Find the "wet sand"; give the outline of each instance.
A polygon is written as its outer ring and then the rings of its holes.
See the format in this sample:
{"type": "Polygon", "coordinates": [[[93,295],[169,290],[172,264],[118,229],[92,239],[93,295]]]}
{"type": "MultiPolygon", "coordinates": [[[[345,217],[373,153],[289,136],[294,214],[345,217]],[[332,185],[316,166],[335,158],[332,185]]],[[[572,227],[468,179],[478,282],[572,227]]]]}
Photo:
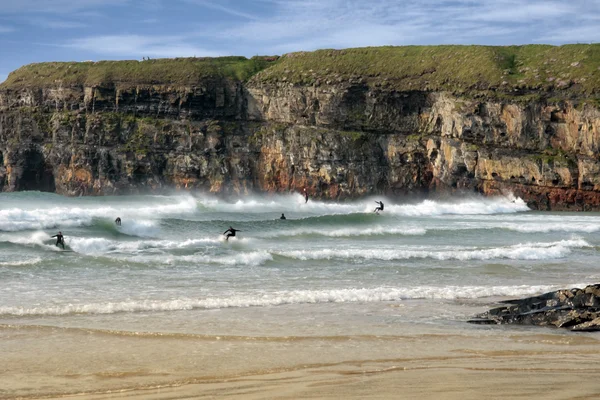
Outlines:
{"type": "Polygon", "coordinates": [[[201,399],[220,398],[243,399],[332,399],[336,398],[413,399],[499,399],[514,398],[565,399],[600,399],[600,338],[593,334],[575,334],[550,328],[464,327],[445,327],[445,333],[439,327],[407,326],[403,335],[293,336],[223,336],[144,333],[33,326],[17,326],[1,325],[0,330],[0,383],[0,399],[35,398],[80,399],[201,399]]]}

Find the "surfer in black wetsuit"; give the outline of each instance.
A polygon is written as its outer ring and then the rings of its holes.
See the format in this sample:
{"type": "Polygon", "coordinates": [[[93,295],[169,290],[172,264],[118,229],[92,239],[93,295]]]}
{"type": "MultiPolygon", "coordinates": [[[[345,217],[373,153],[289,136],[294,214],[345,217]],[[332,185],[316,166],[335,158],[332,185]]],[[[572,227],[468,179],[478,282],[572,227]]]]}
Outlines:
{"type": "Polygon", "coordinates": [[[309,198],[308,193],[305,187],[303,190],[303,191],[305,199],[305,203],[307,203],[309,198]]]}
{"type": "Polygon", "coordinates": [[[285,213],[282,213],[280,218],[281,220],[285,220],[286,218],[284,214],[285,213]]]}
{"type": "Polygon", "coordinates": [[[230,226],[231,227],[222,234],[226,235],[226,240],[230,239],[228,238],[230,237],[234,237],[236,236],[236,232],[241,231],[236,229],[235,229],[230,226]]]}
{"type": "Polygon", "coordinates": [[[56,235],[52,236],[52,238],[56,237],[57,239],[56,244],[54,245],[58,246],[59,244],[62,246],[63,250],[65,249],[64,240],[64,238],[61,232],[60,232],[56,235]]]}
{"type": "Polygon", "coordinates": [[[379,211],[383,211],[384,210],[384,206],[383,202],[379,201],[374,201],[380,205],[374,209],[375,214],[376,213],[379,213],[379,211]]]}
{"type": "Polygon", "coordinates": [[[116,225],[121,226],[121,218],[119,217],[117,217],[115,221],[116,225]]]}

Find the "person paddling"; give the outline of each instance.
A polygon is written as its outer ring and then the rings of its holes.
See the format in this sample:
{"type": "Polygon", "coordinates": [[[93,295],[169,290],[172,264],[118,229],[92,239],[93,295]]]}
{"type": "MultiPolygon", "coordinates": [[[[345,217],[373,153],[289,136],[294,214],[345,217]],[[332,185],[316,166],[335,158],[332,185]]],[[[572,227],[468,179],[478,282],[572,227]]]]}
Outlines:
{"type": "Polygon", "coordinates": [[[57,240],[55,245],[58,246],[59,244],[61,245],[63,250],[65,249],[64,238],[61,232],[59,231],[57,235],[52,236],[52,238],[56,237],[57,240]]]}
{"type": "Polygon", "coordinates": [[[226,235],[226,240],[230,239],[228,238],[230,237],[234,237],[236,236],[236,232],[241,231],[236,229],[235,229],[230,226],[228,230],[227,230],[222,234],[226,235]]]}

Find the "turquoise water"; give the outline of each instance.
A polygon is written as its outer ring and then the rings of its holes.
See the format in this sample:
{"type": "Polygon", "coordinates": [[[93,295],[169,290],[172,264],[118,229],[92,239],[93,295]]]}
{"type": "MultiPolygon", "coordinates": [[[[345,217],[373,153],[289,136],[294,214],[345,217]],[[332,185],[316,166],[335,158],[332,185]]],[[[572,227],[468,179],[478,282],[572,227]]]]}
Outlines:
{"type": "Polygon", "coordinates": [[[399,314],[381,316],[388,321],[451,324],[461,322],[492,300],[531,295],[560,288],[596,283],[600,275],[599,239],[600,215],[589,213],[552,213],[530,211],[521,199],[474,197],[404,203],[402,199],[372,198],[343,203],[312,201],[305,203],[302,195],[243,196],[228,201],[201,193],[164,196],[140,196],[68,198],[53,194],[26,192],[0,194],[0,323],[106,327],[112,329],[172,330],[190,332],[198,328],[188,320],[202,318],[202,313],[229,310],[223,317],[229,323],[215,330],[248,332],[260,326],[288,321],[292,330],[317,312],[325,319],[341,323],[357,316],[364,310],[396,303],[405,306],[399,314]],[[60,230],[64,235],[69,252],[61,251],[50,237],[60,230]],[[242,231],[226,242],[222,233],[230,226],[242,231]],[[386,208],[380,215],[374,214],[375,200],[383,200],[386,208]],[[114,224],[116,216],[123,218],[121,227],[114,224]],[[286,220],[278,219],[285,212],[286,220]]]}

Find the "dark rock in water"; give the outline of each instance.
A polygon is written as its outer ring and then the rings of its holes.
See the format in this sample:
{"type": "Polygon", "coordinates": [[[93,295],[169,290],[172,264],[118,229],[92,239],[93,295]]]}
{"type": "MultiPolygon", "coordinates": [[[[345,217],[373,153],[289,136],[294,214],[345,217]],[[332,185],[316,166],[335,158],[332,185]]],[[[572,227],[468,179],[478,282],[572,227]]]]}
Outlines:
{"type": "Polygon", "coordinates": [[[572,331],[600,331],[600,284],[595,284],[582,289],[559,290],[528,298],[503,301],[504,306],[494,308],[477,316],[467,322],[478,324],[514,324],[548,326],[554,326],[568,329],[572,331]]]}

